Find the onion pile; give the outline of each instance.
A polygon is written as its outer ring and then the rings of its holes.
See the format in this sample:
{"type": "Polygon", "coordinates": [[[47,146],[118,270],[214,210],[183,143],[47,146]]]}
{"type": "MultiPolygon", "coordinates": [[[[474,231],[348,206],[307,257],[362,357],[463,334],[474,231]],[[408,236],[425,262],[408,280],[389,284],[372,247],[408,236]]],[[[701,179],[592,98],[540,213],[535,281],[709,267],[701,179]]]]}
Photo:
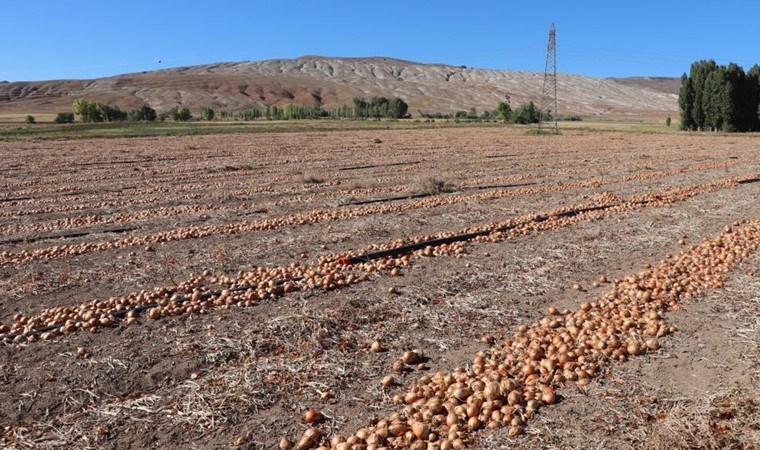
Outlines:
{"type": "MultiPolygon", "coordinates": [[[[360,448],[379,450],[398,448],[447,450],[463,448],[477,430],[507,427],[509,436],[519,435],[527,422],[544,407],[557,401],[556,389],[570,381],[582,386],[601,374],[613,360],[621,361],[659,349],[659,338],[677,330],[665,321],[663,314],[679,306],[680,301],[697,296],[704,288],[721,288],[730,269],[760,247],[760,220],[728,226],[718,238],[691,246],[681,254],[663,261],[657,267],[614,281],[610,290],[594,301],[582,304],[576,312],[551,310],[545,317],[529,325],[522,325],[513,336],[486,351],[478,352],[469,367],[447,372],[441,371],[413,379],[404,394],[394,395],[394,401],[404,405],[401,410],[385,418],[375,420],[348,437],[338,434],[318,442],[302,437],[300,449],[337,450],[360,448]]],[[[391,386],[385,377],[382,384],[391,386]]],[[[316,432],[307,431],[311,437],[316,432]]]]}

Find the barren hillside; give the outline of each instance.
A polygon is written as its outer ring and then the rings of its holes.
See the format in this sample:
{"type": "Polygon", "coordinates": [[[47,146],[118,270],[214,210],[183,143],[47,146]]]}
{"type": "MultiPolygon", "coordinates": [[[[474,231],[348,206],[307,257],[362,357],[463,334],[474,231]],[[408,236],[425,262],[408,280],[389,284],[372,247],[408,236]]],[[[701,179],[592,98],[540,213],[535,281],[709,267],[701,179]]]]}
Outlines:
{"type": "Polygon", "coordinates": [[[629,86],[638,87],[662,92],[675,95],[678,95],[681,84],[681,80],[679,78],[669,77],[630,77],[626,78],[609,78],[609,80],[629,86]]]}
{"type": "MultiPolygon", "coordinates": [[[[74,99],[81,97],[131,108],[144,101],[159,109],[167,109],[176,104],[183,104],[197,110],[202,106],[233,110],[289,103],[322,104],[329,107],[349,103],[354,96],[394,95],[404,98],[410,105],[410,112],[448,112],[476,107],[480,110],[495,108],[496,104],[509,96],[514,104],[540,99],[544,74],[534,72],[476,69],[438,64],[423,64],[388,58],[338,58],[306,56],[300,58],[249,62],[234,62],[168,69],[89,80],[63,80],[28,82],[0,83],[0,113],[35,113],[69,110],[74,99]]],[[[671,114],[677,110],[677,95],[652,83],[641,83],[628,80],[602,79],[570,74],[559,74],[560,114],[602,115],[606,116],[671,114]]]]}

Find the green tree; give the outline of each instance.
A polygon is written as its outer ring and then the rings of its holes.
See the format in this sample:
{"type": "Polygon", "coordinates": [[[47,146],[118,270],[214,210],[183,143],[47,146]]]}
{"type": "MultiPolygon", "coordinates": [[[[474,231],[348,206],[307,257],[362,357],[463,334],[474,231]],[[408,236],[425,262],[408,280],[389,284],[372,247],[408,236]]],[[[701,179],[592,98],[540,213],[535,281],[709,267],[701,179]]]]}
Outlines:
{"type": "Polygon", "coordinates": [[[760,102],[760,67],[756,66],[746,73],[742,67],[734,63],[719,67],[713,60],[697,61],[692,64],[689,76],[683,75],[679,95],[679,106],[681,114],[681,128],[687,130],[744,131],[760,131],[760,120],[757,116],[756,111],[760,102]]]}
{"type": "Polygon", "coordinates": [[[692,80],[694,92],[694,100],[692,114],[696,129],[701,130],[706,128],[707,115],[704,110],[704,106],[711,103],[713,101],[707,101],[703,99],[706,91],[705,86],[709,74],[717,69],[717,65],[714,60],[702,60],[692,64],[690,76],[692,80]]]}
{"type": "Polygon", "coordinates": [[[723,75],[720,71],[714,71],[709,74],[705,80],[703,89],[699,97],[701,101],[701,113],[704,117],[702,120],[702,129],[707,129],[711,131],[716,131],[721,129],[723,124],[723,115],[724,97],[723,92],[725,81],[723,75]]]}
{"type": "Polygon", "coordinates": [[[393,118],[403,118],[407,116],[408,112],[408,104],[401,98],[396,97],[388,100],[388,117],[393,118]]]}
{"type": "Polygon", "coordinates": [[[27,115],[25,118],[25,123],[28,124],[35,124],[36,122],[36,121],[35,117],[31,115],[27,115]]]}
{"type": "Polygon", "coordinates": [[[512,119],[514,123],[521,124],[539,123],[539,112],[532,101],[527,104],[522,104],[516,109],[512,115],[512,119]]]}
{"type": "Polygon", "coordinates": [[[353,98],[353,109],[354,107],[353,115],[354,117],[363,118],[368,117],[369,113],[369,106],[365,99],[356,97],[358,98],[353,98]]]}
{"type": "Polygon", "coordinates": [[[84,123],[97,122],[101,122],[104,120],[97,102],[85,100],[85,99],[80,98],[75,100],[73,106],[74,112],[84,123]]]}
{"type": "Polygon", "coordinates": [[[122,121],[127,119],[127,112],[123,111],[117,106],[108,105],[93,101],[88,101],[80,98],[80,99],[75,100],[73,107],[76,114],[80,116],[82,121],[85,122],[122,121]]]}
{"type": "Polygon", "coordinates": [[[372,97],[369,102],[370,110],[370,117],[379,118],[384,117],[388,117],[388,99],[383,97],[372,97]]]}
{"type": "Polygon", "coordinates": [[[99,112],[101,118],[105,121],[110,122],[123,121],[127,120],[128,116],[127,112],[122,110],[117,106],[113,106],[99,103],[95,103],[96,107],[99,112]]]}
{"type": "Polygon", "coordinates": [[[288,120],[297,118],[298,111],[297,110],[297,105],[288,103],[290,104],[287,104],[283,105],[282,110],[282,118],[288,120]]]}
{"type": "Polygon", "coordinates": [[[155,121],[158,116],[155,110],[146,103],[142,103],[139,107],[130,111],[128,117],[130,121],[155,121]]]}
{"type": "Polygon", "coordinates": [[[192,119],[192,115],[190,111],[187,107],[183,106],[176,106],[170,110],[170,115],[173,121],[187,121],[192,119]]]}
{"type": "Polygon", "coordinates": [[[667,117],[665,121],[666,126],[669,127],[671,126],[672,120],[671,122],[671,117],[667,117]]]}
{"type": "Polygon", "coordinates": [[[681,78],[681,86],[679,90],[679,106],[681,113],[681,122],[680,127],[684,130],[694,130],[698,129],[694,116],[695,93],[692,79],[684,73],[681,78]]]}
{"type": "Polygon", "coordinates": [[[74,121],[74,113],[70,112],[59,112],[54,120],[54,123],[58,124],[73,123],[74,121]]]}
{"type": "Polygon", "coordinates": [[[236,114],[236,118],[247,121],[256,119],[262,117],[262,110],[253,108],[255,109],[243,110],[236,114]]]}
{"type": "MultiPolygon", "coordinates": [[[[348,107],[339,109],[337,113],[338,117],[346,117],[367,118],[371,117],[378,118],[402,118],[407,116],[408,112],[408,104],[400,98],[394,98],[390,99],[383,97],[373,97],[368,100],[357,97],[352,100],[352,110],[349,114],[348,107]]],[[[321,110],[318,110],[319,116],[323,115],[321,110]]]]}
{"type": "Polygon", "coordinates": [[[748,124],[747,131],[760,131],[760,114],[758,114],[758,108],[760,104],[760,65],[755,65],[746,73],[746,80],[745,93],[747,100],[747,104],[748,124]]]}
{"type": "Polygon", "coordinates": [[[724,106],[728,109],[724,112],[726,122],[724,125],[724,131],[748,131],[752,125],[754,118],[755,103],[747,77],[742,67],[734,63],[729,63],[725,68],[721,68],[725,73],[729,98],[727,99],[729,104],[724,106]]]}
{"type": "Polygon", "coordinates": [[[498,114],[501,120],[506,123],[512,118],[512,110],[509,102],[500,101],[497,107],[498,114]]]}
{"type": "Polygon", "coordinates": [[[215,110],[210,107],[206,107],[204,106],[201,110],[201,117],[202,119],[207,121],[211,121],[214,119],[215,115],[215,110]]]}

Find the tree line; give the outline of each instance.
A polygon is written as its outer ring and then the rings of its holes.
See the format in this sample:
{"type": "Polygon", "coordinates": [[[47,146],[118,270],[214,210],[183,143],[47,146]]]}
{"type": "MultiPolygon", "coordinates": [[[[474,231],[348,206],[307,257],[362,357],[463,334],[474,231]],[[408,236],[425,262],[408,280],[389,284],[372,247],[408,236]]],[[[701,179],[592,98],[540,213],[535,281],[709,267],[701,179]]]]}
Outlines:
{"type": "MultiPolygon", "coordinates": [[[[511,122],[517,124],[528,124],[539,123],[540,120],[547,121],[553,120],[552,112],[549,110],[542,114],[532,101],[519,105],[516,109],[512,110],[509,102],[502,102],[498,103],[497,110],[500,118],[505,122],[511,122]]],[[[570,120],[580,120],[580,116],[568,116],[563,119],[570,120]]]]}
{"type": "Polygon", "coordinates": [[[101,122],[136,121],[155,121],[158,117],[156,111],[147,104],[143,103],[137,108],[129,111],[125,111],[116,106],[109,105],[94,101],[89,101],[81,98],[75,100],[73,104],[74,113],[68,112],[58,113],[55,123],[73,123],[75,115],[79,117],[81,121],[86,123],[101,122]]]}
{"type": "MultiPolygon", "coordinates": [[[[380,118],[395,119],[411,117],[408,111],[408,104],[401,98],[372,97],[368,99],[358,97],[353,99],[351,104],[329,109],[318,105],[286,104],[278,106],[273,105],[234,111],[222,110],[218,112],[209,107],[203,107],[200,112],[200,119],[210,121],[218,117],[228,120],[289,120],[331,118],[336,119],[359,119],[380,118]]],[[[62,112],[55,118],[55,123],[73,123],[76,118],[85,123],[132,121],[164,121],[170,119],[174,121],[187,121],[193,119],[193,114],[187,107],[178,105],[166,111],[158,112],[146,103],[142,103],[138,108],[127,111],[115,106],[78,98],[73,105],[74,112],[62,112]]],[[[508,102],[500,102],[495,110],[486,110],[479,114],[475,107],[467,111],[459,111],[449,114],[419,112],[420,116],[430,119],[477,120],[497,120],[520,124],[538,123],[541,118],[539,109],[531,102],[523,104],[513,110],[508,102]]],[[[551,120],[551,111],[544,114],[543,120],[551,120]]]]}
{"type": "Polygon", "coordinates": [[[262,119],[273,120],[287,120],[333,118],[337,119],[342,118],[361,119],[376,118],[398,119],[408,117],[408,104],[401,98],[372,97],[368,99],[358,97],[353,99],[351,104],[345,105],[335,108],[324,108],[320,105],[287,104],[280,106],[265,106],[261,108],[254,108],[238,111],[221,111],[219,116],[225,119],[250,120],[262,119]]]}
{"type": "MultiPolygon", "coordinates": [[[[268,106],[237,111],[220,111],[218,116],[224,119],[249,120],[263,119],[272,120],[286,120],[332,118],[386,118],[395,119],[408,117],[408,104],[400,98],[373,97],[368,99],[356,97],[351,104],[331,109],[326,109],[319,105],[286,104],[279,106],[268,106]]],[[[119,107],[78,98],[73,105],[74,112],[60,112],[54,123],[73,123],[77,116],[81,122],[89,123],[129,121],[163,121],[169,119],[176,121],[187,121],[193,118],[191,111],[185,106],[178,105],[166,111],[158,112],[146,103],[142,103],[138,108],[128,111],[123,110],[119,107]]],[[[209,107],[203,107],[199,115],[202,120],[213,120],[217,115],[215,110],[209,107]]]]}
{"type": "Polygon", "coordinates": [[[397,119],[406,117],[408,112],[408,104],[403,100],[397,97],[389,99],[384,97],[373,97],[368,100],[358,97],[353,99],[353,111],[349,111],[357,118],[393,118],[397,119]]]}
{"type": "MultiPolygon", "coordinates": [[[[453,119],[455,122],[461,120],[484,120],[497,119],[505,123],[526,124],[530,124],[537,123],[541,120],[554,120],[550,110],[541,116],[540,110],[532,101],[520,105],[513,110],[510,103],[506,101],[498,102],[497,109],[484,111],[479,115],[476,108],[471,108],[470,111],[458,111],[454,113],[445,114],[439,113],[426,113],[418,110],[420,116],[431,119],[453,119]]],[[[558,116],[559,120],[579,121],[582,120],[580,116],[574,115],[570,116],[558,116]]]]}
{"type": "Polygon", "coordinates": [[[418,110],[418,113],[421,117],[431,119],[443,119],[478,120],[476,119],[488,120],[497,118],[499,115],[497,110],[485,110],[479,114],[476,108],[472,107],[469,111],[462,110],[451,113],[445,113],[437,112],[431,113],[418,110]]]}
{"type": "Polygon", "coordinates": [[[688,75],[683,73],[679,95],[679,106],[681,113],[681,128],[685,130],[698,131],[704,130],[732,132],[760,131],[760,65],[754,65],[746,74],[742,67],[734,63],[723,66],[712,60],[702,60],[692,64],[688,75]]]}
{"type": "Polygon", "coordinates": [[[271,120],[290,120],[313,119],[332,117],[330,113],[319,105],[286,104],[281,106],[267,106],[260,108],[253,108],[236,111],[221,110],[219,116],[223,119],[243,120],[246,121],[262,119],[271,120]]]}

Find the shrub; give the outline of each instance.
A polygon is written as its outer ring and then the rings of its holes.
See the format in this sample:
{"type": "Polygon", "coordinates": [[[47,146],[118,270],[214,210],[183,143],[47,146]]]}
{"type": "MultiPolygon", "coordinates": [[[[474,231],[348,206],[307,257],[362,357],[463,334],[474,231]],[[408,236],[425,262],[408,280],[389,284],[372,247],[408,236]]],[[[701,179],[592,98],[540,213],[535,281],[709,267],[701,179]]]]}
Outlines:
{"type": "Polygon", "coordinates": [[[129,121],[154,121],[158,118],[156,111],[152,108],[146,103],[142,103],[138,108],[130,111],[128,115],[129,121]]]}
{"type": "Polygon", "coordinates": [[[36,122],[35,118],[31,115],[27,115],[25,118],[25,123],[28,124],[35,124],[36,122]]]}
{"type": "Polygon", "coordinates": [[[665,121],[666,126],[669,127],[671,126],[671,117],[667,117],[665,121]]]}
{"type": "Polygon", "coordinates": [[[59,112],[54,120],[54,123],[59,124],[73,123],[75,118],[74,113],[70,112],[59,112]]]}
{"type": "Polygon", "coordinates": [[[520,124],[538,123],[540,118],[539,115],[539,110],[535,106],[532,101],[527,104],[524,104],[518,107],[513,113],[512,118],[515,123],[520,124]]]}
{"type": "Polygon", "coordinates": [[[187,121],[191,119],[192,115],[190,111],[187,107],[181,106],[176,106],[170,110],[170,114],[172,118],[172,120],[177,121],[187,121]]]}
{"type": "Polygon", "coordinates": [[[512,110],[509,102],[502,101],[497,105],[497,109],[498,113],[500,119],[506,123],[511,120],[512,114],[512,110]]]}
{"type": "Polygon", "coordinates": [[[558,118],[559,121],[581,121],[583,120],[581,116],[579,115],[559,115],[558,118]]]}
{"type": "Polygon", "coordinates": [[[433,176],[427,176],[416,181],[420,191],[428,195],[435,195],[452,192],[456,189],[453,185],[446,181],[433,176]]]}
{"type": "Polygon", "coordinates": [[[304,174],[303,177],[304,183],[311,184],[319,184],[324,183],[324,179],[313,174],[304,174]]]}
{"type": "Polygon", "coordinates": [[[118,106],[114,106],[98,103],[95,104],[99,112],[102,119],[108,122],[123,121],[127,120],[128,116],[128,112],[121,110],[118,106]]]}
{"type": "Polygon", "coordinates": [[[215,110],[209,107],[203,107],[201,110],[201,118],[204,120],[208,121],[212,121],[215,116],[215,110]]]}

